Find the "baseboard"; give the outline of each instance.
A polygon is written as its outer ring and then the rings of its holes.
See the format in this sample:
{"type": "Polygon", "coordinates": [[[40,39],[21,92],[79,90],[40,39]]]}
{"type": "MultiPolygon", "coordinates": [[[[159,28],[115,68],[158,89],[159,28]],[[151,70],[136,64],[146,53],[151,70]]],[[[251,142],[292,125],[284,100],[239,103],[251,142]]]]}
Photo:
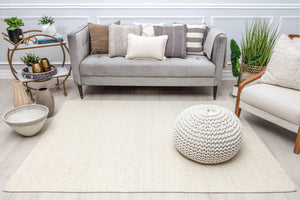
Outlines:
{"type": "Polygon", "coordinates": [[[222,80],[235,80],[235,79],[232,74],[232,71],[230,70],[223,70],[222,75],[222,80]]]}
{"type": "MultiPolygon", "coordinates": [[[[14,79],[14,78],[10,70],[0,70],[0,79],[14,79]]],[[[231,70],[223,70],[222,76],[222,80],[235,80],[233,76],[232,75],[231,70]]],[[[21,73],[21,70],[17,70],[16,69],[17,73],[21,73]]],[[[70,78],[72,78],[71,76],[70,78]]]]}
{"type": "MultiPolygon", "coordinates": [[[[0,70],[0,79],[13,79],[14,77],[12,74],[11,70],[0,70]]],[[[17,73],[21,73],[21,70],[17,70],[16,69],[17,73]]]]}

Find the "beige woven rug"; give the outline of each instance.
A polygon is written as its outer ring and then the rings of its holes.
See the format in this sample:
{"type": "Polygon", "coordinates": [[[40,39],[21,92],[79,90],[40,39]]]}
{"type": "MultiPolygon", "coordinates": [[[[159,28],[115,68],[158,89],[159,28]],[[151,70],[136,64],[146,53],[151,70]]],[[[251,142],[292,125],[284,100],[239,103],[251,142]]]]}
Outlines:
{"type": "Polygon", "coordinates": [[[295,187],[283,170],[245,120],[242,119],[243,131],[243,140],[240,152],[235,158],[226,163],[215,165],[205,165],[194,162],[185,158],[175,150],[172,140],[172,129],[174,121],[178,114],[186,108],[195,104],[206,103],[216,104],[233,110],[232,102],[152,101],[67,101],[64,105],[32,151],[17,171],[8,182],[3,190],[13,192],[281,192],[294,191],[295,187]]]}

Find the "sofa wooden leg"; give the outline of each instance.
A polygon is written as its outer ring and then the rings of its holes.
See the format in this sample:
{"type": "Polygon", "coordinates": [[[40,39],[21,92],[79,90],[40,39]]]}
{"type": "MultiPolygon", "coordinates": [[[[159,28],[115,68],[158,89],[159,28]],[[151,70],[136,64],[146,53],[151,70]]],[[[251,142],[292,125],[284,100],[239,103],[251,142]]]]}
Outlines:
{"type": "Polygon", "coordinates": [[[299,126],[298,133],[296,140],[294,149],[294,153],[298,154],[300,151],[300,128],[299,126]]]}
{"type": "Polygon", "coordinates": [[[216,100],[217,92],[217,87],[219,86],[213,86],[213,99],[216,100]]]}
{"type": "Polygon", "coordinates": [[[78,85],[78,89],[81,99],[83,99],[83,96],[82,85],[78,85]]]}

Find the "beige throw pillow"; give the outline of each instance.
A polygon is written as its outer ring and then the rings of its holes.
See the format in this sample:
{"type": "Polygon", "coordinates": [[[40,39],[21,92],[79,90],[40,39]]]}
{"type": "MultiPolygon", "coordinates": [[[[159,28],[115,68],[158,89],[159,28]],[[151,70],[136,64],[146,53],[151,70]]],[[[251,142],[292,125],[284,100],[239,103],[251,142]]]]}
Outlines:
{"type": "Polygon", "coordinates": [[[142,30],[141,26],[128,26],[120,25],[120,26],[112,24],[112,25],[109,26],[109,57],[115,57],[120,56],[125,57],[125,56],[127,52],[128,38],[128,34],[131,33],[135,34],[136,35],[141,35],[142,30]]]}
{"type": "Polygon", "coordinates": [[[128,35],[128,42],[127,53],[126,58],[133,59],[153,59],[162,60],[166,59],[165,54],[165,49],[168,38],[168,36],[166,35],[154,37],[140,36],[135,35],[131,33],[129,34],[128,35]]]}
{"type": "MultiPolygon", "coordinates": [[[[90,31],[91,45],[91,54],[104,54],[108,53],[109,37],[109,29],[108,25],[104,25],[88,23],[89,33],[90,31]]],[[[118,22],[114,22],[114,24],[119,25],[120,25],[120,21],[116,21],[118,22]]]]}
{"type": "Polygon", "coordinates": [[[261,78],[260,82],[267,83],[284,87],[300,90],[300,51],[297,43],[297,39],[291,40],[286,34],[282,34],[276,43],[273,52],[271,59],[268,65],[264,74],[261,78]]]}

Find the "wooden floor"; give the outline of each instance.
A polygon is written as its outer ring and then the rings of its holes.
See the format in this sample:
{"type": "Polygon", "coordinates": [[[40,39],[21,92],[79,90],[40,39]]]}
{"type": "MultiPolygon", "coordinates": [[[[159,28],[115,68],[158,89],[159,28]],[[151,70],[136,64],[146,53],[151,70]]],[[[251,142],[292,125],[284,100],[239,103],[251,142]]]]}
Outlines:
{"type": "MultiPolygon", "coordinates": [[[[173,200],[224,199],[233,200],[238,199],[257,200],[276,200],[283,199],[296,200],[300,199],[300,192],[284,193],[237,193],[233,194],[227,193],[6,193],[0,190],[0,200],[13,200],[18,199],[27,200],[74,199],[78,200],[103,199],[111,199],[115,200],[120,199],[128,200],[135,199],[147,200],[166,199],[173,200]]],[[[188,88],[171,88],[137,87],[91,87],[84,87],[84,100],[167,100],[171,101],[178,100],[187,100],[212,101],[212,87],[188,88]]],[[[300,190],[300,156],[293,153],[294,142],[296,138],[296,134],[284,129],[264,120],[242,111],[242,115],[246,118],[254,130],[269,149],[277,160],[281,165],[292,180],[296,185],[298,190],[300,190]]],[[[0,128],[0,187],[3,188],[6,183],[30,152],[40,137],[40,135],[26,138],[14,133],[1,119],[0,128]]],[[[8,109],[13,107],[12,102],[13,98],[11,80],[0,80],[0,114],[3,115],[8,109]]],[[[67,84],[68,96],[64,97],[62,89],[54,90],[53,93],[56,105],[55,112],[58,112],[65,100],[80,100],[78,92],[71,79],[67,84]]],[[[232,81],[223,81],[221,87],[218,88],[218,95],[217,100],[228,100],[234,102],[234,98],[230,96],[232,81]]],[[[53,117],[46,122],[45,129],[53,119],[53,117]]]]}

